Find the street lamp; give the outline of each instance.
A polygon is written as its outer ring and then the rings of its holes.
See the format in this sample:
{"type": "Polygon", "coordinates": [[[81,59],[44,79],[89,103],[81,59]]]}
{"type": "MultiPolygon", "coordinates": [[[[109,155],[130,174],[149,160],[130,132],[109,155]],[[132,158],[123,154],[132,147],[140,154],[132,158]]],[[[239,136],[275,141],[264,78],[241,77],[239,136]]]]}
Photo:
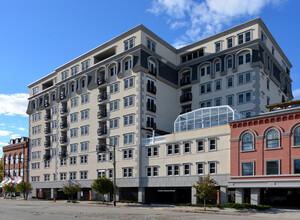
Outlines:
{"type": "Polygon", "coordinates": [[[100,145],[99,143],[99,148],[97,149],[101,152],[102,151],[104,151],[104,147],[102,146],[109,147],[113,147],[113,171],[114,169],[113,178],[113,187],[114,191],[113,196],[113,203],[115,207],[116,205],[116,148],[115,150],[116,146],[114,145],[113,145],[101,143],[100,145]]]}

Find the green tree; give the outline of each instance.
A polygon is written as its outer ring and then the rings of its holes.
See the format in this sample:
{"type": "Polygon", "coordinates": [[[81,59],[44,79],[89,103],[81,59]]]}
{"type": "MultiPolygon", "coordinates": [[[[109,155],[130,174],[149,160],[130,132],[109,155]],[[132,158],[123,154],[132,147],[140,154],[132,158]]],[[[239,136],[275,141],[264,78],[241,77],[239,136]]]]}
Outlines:
{"type": "Polygon", "coordinates": [[[206,201],[210,201],[215,197],[217,193],[216,188],[216,182],[215,180],[210,178],[210,175],[205,176],[207,177],[200,177],[200,180],[196,182],[197,183],[192,186],[197,190],[197,192],[194,196],[198,197],[204,201],[204,210],[206,210],[206,201]]]}
{"type": "Polygon", "coordinates": [[[77,184],[71,184],[67,185],[63,185],[63,193],[67,195],[68,195],[69,201],[73,200],[73,195],[76,193],[80,191],[80,186],[77,184]]]}
{"type": "Polygon", "coordinates": [[[3,187],[3,189],[6,193],[10,194],[10,195],[12,199],[12,195],[16,190],[16,189],[14,185],[15,184],[10,183],[8,184],[3,187]]]}
{"type": "Polygon", "coordinates": [[[111,180],[107,178],[103,177],[105,178],[99,178],[94,180],[93,184],[91,186],[92,190],[96,192],[97,193],[102,194],[103,202],[104,205],[104,194],[112,193],[113,191],[113,184],[111,180]]]}
{"type": "Polygon", "coordinates": [[[28,192],[32,190],[33,189],[30,183],[28,183],[24,181],[19,184],[17,184],[16,189],[16,191],[22,193],[25,200],[27,200],[28,196],[28,192]]]}

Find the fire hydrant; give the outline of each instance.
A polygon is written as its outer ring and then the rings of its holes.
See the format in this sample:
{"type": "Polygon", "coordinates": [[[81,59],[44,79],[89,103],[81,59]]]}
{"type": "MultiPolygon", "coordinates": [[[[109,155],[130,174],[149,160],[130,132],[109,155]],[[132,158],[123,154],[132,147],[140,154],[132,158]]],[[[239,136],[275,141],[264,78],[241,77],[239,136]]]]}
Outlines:
{"type": "Polygon", "coordinates": [[[56,198],[53,198],[53,202],[56,202],[56,198]]]}

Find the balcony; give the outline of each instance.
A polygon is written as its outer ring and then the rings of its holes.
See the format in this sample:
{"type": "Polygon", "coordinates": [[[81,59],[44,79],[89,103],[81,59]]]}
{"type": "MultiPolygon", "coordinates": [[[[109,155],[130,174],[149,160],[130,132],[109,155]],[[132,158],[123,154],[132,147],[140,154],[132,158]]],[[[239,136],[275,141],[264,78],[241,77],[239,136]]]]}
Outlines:
{"type": "Polygon", "coordinates": [[[66,158],[67,156],[67,151],[64,150],[64,151],[59,152],[59,157],[62,158],[66,158]]]}
{"type": "Polygon", "coordinates": [[[107,130],[105,126],[103,127],[101,127],[97,129],[97,132],[98,136],[104,135],[107,134],[107,130]]]}
{"type": "Polygon", "coordinates": [[[50,106],[49,101],[46,99],[44,102],[44,107],[46,107],[50,106]]]}
{"type": "Polygon", "coordinates": [[[44,117],[45,121],[51,120],[51,115],[50,114],[46,114],[44,117]]]}
{"type": "Polygon", "coordinates": [[[63,144],[68,142],[68,140],[66,136],[64,136],[60,138],[60,143],[63,144]]]}
{"type": "Polygon", "coordinates": [[[147,128],[149,128],[156,129],[156,123],[152,121],[150,121],[148,120],[146,124],[147,128]]]}
{"type": "Polygon", "coordinates": [[[60,96],[60,100],[62,100],[66,98],[66,96],[64,92],[61,92],[59,98],[60,96]]]}
{"type": "Polygon", "coordinates": [[[98,96],[98,102],[101,102],[107,100],[107,92],[101,92],[98,96]]]}
{"type": "Polygon", "coordinates": [[[105,143],[100,143],[102,144],[99,143],[96,147],[96,149],[97,153],[106,152],[107,146],[106,147],[105,143]]]}
{"type": "Polygon", "coordinates": [[[148,74],[149,73],[154,76],[156,76],[157,72],[156,67],[155,67],[151,65],[148,70],[148,74]]]}
{"type": "Polygon", "coordinates": [[[61,122],[60,124],[60,128],[63,129],[67,129],[68,127],[68,123],[66,122],[61,122]]]}
{"type": "Polygon", "coordinates": [[[180,82],[180,86],[184,86],[185,85],[191,84],[191,82],[190,77],[185,77],[181,79],[180,82]]]}
{"type": "Polygon", "coordinates": [[[101,119],[107,117],[107,113],[105,108],[104,110],[99,110],[97,114],[98,119],[101,119]]]}
{"type": "Polygon", "coordinates": [[[181,103],[189,101],[193,100],[192,99],[192,93],[190,92],[183,94],[180,96],[180,101],[181,103]]]}
{"type": "Polygon", "coordinates": [[[43,157],[44,161],[47,161],[51,159],[51,155],[48,153],[46,153],[43,157]]]}
{"type": "Polygon", "coordinates": [[[153,94],[156,94],[156,86],[154,85],[149,84],[151,83],[147,83],[147,91],[153,94]]]}
{"type": "Polygon", "coordinates": [[[46,127],[44,130],[45,135],[46,134],[50,134],[51,132],[51,131],[50,127],[46,127]]]}
{"type": "Polygon", "coordinates": [[[103,78],[105,77],[100,77],[102,78],[98,78],[97,81],[98,85],[102,85],[106,83],[105,79],[103,78]]]}
{"type": "Polygon", "coordinates": [[[50,140],[46,140],[44,143],[44,145],[46,148],[51,146],[51,144],[50,140]]]}
{"type": "Polygon", "coordinates": [[[60,115],[61,113],[63,115],[68,113],[68,111],[67,107],[62,107],[60,111],[60,115]]]}
{"type": "Polygon", "coordinates": [[[155,114],[156,110],[156,104],[155,104],[148,102],[147,103],[147,110],[150,111],[154,112],[155,114]]]}

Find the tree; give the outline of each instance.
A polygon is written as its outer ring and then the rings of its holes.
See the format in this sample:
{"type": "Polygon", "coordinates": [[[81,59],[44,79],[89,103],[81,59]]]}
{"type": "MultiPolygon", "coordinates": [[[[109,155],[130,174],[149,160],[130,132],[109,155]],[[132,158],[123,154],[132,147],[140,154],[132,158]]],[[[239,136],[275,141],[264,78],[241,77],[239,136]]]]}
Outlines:
{"type": "Polygon", "coordinates": [[[67,185],[63,185],[63,193],[67,195],[68,195],[69,201],[73,200],[73,195],[78,192],[80,191],[80,187],[79,184],[71,184],[67,185]]]}
{"type": "Polygon", "coordinates": [[[14,185],[15,184],[10,183],[9,184],[4,186],[3,189],[6,193],[10,194],[10,195],[12,199],[12,195],[16,190],[16,189],[14,185]]]}
{"type": "Polygon", "coordinates": [[[194,187],[197,191],[197,192],[194,196],[198,197],[204,201],[204,210],[206,210],[206,201],[209,201],[216,197],[217,192],[216,189],[216,182],[215,180],[210,178],[210,175],[205,176],[207,177],[200,177],[200,181],[197,181],[195,185],[193,185],[193,189],[194,187]]]}
{"type": "Polygon", "coordinates": [[[30,183],[28,183],[24,181],[22,182],[16,186],[16,191],[22,193],[25,200],[27,200],[28,196],[28,192],[32,190],[33,189],[30,183]]]}
{"type": "Polygon", "coordinates": [[[4,163],[3,165],[4,161],[3,158],[4,157],[0,158],[0,182],[4,181],[3,180],[4,168],[4,163]]]}
{"type": "Polygon", "coordinates": [[[96,192],[97,193],[102,194],[103,202],[104,205],[104,194],[112,193],[113,191],[113,184],[111,180],[107,178],[103,177],[105,178],[99,178],[94,180],[93,184],[91,186],[92,190],[96,192]]]}

